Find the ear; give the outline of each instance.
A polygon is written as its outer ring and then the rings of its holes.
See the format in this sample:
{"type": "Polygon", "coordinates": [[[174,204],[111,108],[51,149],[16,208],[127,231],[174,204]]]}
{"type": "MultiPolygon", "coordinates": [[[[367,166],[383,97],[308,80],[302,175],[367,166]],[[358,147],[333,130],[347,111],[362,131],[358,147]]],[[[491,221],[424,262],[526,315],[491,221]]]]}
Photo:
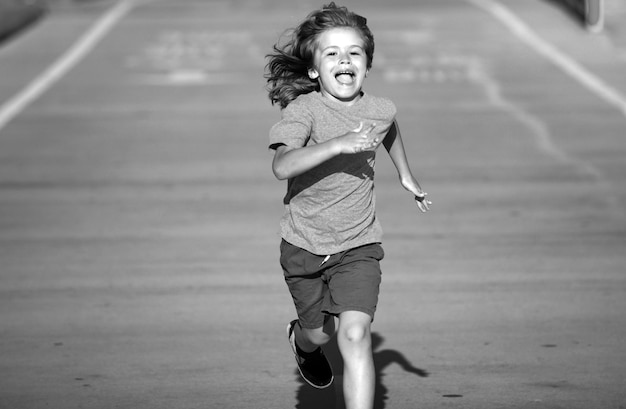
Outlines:
{"type": "Polygon", "coordinates": [[[315,68],[309,68],[308,71],[308,75],[311,80],[314,80],[318,78],[319,76],[319,74],[315,68]]]}

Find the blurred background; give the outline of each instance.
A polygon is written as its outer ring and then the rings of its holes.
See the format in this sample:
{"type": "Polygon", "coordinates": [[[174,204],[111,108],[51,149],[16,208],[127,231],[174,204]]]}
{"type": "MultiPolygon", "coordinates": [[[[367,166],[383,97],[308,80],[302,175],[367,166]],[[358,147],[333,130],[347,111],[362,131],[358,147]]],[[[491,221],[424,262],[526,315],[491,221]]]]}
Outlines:
{"type": "MultiPolygon", "coordinates": [[[[323,3],[309,0],[0,0],[0,373],[0,408],[300,408],[342,408],[341,360],[333,344],[327,351],[338,374],[334,388],[313,390],[299,380],[283,329],[295,314],[278,262],[278,225],[286,186],[271,175],[268,131],[281,115],[268,101],[264,77],[265,56],[281,34],[323,3]]],[[[376,54],[365,92],[391,98],[398,107],[398,120],[412,169],[434,204],[429,214],[421,214],[400,184],[385,151],[377,154],[377,214],[384,228],[383,284],[375,322],[376,409],[433,408],[626,408],[626,107],[626,1],[549,0],[348,0],[337,2],[366,17],[376,39],[376,54]]]]}

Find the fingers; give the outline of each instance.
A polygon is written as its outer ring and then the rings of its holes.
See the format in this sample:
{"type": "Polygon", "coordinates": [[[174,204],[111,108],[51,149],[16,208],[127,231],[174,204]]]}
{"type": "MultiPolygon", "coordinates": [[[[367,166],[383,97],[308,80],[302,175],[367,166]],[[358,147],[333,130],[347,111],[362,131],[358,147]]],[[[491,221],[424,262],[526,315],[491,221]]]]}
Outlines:
{"type": "Polygon", "coordinates": [[[379,143],[379,139],[377,138],[373,138],[375,139],[361,141],[358,145],[353,148],[356,153],[361,152],[368,151],[372,151],[374,150],[378,147],[379,143]]]}
{"type": "Polygon", "coordinates": [[[362,139],[354,148],[355,153],[374,150],[378,147],[380,141],[378,137],[371,139],[369,134],[375,129],[377,123],[373,123],[363,130],[364,126],[363,122],[360,122],[359,127],[352,132],[358,133],[362,139]]]}
{"type": "Polygon", "coordinates": [[[356,146],[354,148],[354,152],[357,153],[369,151],[372,151],[376,149],[378,145],[378,140],[376,139],[370,142],[364,143],[362,145],[356,146]]]}
{"type": "Polygon", "coordinates": [[[359,123],[359,127],[352,131],[352,132],[361,134],[363,137],[367,137],[374,129],[376,127],[376,123],[373,123],[364,130],[364,124],[362,121],[359,123]]]}
{"type": "Polygon", "coordinates": [[[426,211],[430,210],[428,204],[424,202],[417,202],[417,205],[420,211],[423,213],[428,212],[426,211]]]}
{"type": "Polygon", "coordinates": [[[422,196],[416,195],[415,196],[415,200],[417,205],[420,210],[420,211],[425,212],[429,210],[430,210],[430,205],[432,205],[431,201],[426,198],[427,194],[425,191],[422,196]]]}
{"type": "Polygon", "coordinates": [[[376,126],[376,123],[373,123],[364,131],[363,132],[364,135],[367,136],[373,131],[376,126]]]}

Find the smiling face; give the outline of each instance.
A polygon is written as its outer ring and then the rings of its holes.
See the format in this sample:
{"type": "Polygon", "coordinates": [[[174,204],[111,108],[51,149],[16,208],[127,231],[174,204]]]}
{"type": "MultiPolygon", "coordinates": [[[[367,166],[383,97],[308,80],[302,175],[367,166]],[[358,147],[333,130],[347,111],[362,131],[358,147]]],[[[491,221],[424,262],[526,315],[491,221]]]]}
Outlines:
{"type": "Polygon", "coordinates": [[[317,40],[317,47],[314,54],[313,65],[308,72],[310,78],[318,80],[322,95],[350,106],[360,98],[362,86],[367,73],[367,57],[364,47],[364,42],[358,31],[348,27],[328,29],[320,34],[317,40]]]}

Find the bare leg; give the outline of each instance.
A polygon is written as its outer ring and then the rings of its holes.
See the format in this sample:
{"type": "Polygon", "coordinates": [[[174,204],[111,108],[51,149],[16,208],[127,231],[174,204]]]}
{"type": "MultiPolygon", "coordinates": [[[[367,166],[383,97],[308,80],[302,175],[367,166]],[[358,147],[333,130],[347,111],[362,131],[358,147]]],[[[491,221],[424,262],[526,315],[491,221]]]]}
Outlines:
{"type": "Polygon", "coordinates": [[[348,311],[340,314],[337,342],[344,361],[344,372],[343,385],[346,409],[372,409],[374,400],[375,380],[373,357],[371,345],[371,317],[363,312],[353,311],[348,311]]]}
{"type": "Polygon", "coordinates": [[[301,349],[305,352],[311,352],[315,350],[320,346],[325,345],[331,338],[334,335],[336,326],[333,317],[329,317],[325,322],[323,327],[312,329],[301,328],[300,325],[296,325],[295,330],[295,335],[296,343],[300,349],[301,349]]]}

